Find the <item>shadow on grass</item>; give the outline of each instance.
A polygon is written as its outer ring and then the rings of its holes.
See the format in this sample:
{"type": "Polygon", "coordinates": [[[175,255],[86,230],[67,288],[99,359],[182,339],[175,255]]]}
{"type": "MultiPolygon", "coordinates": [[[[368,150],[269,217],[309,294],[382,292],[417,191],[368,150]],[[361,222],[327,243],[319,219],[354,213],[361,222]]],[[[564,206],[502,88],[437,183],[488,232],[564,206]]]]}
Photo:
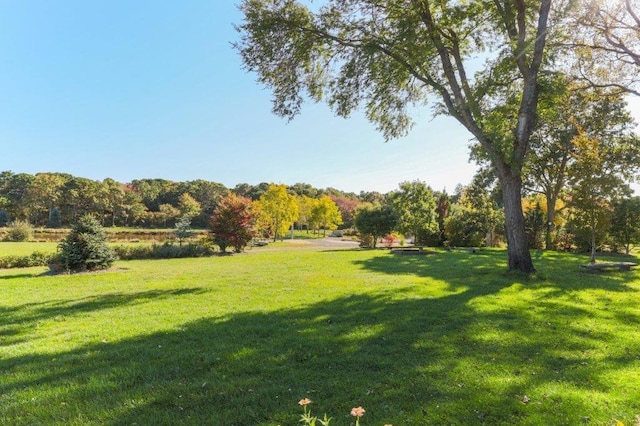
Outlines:
{"type": "Polygon", "coordinates": [[[18,279],[23,278],[30,278],[38,276],[36,275],[38,274],[22,273],[18,273],[20,274],[6,275],[0,275],[0,280],[18,279]]]}
{"type": "Polygon", "coordinates": [[[529,276],[515,272],[507,272],[506,251],[489,249],[472,253],[465,251],[441,251],[423,256],[377,256],[354,262],[359,267],[379,273],[393,275],[402,274],[433,278],[448,283],[452,288],[471,287],[487,285],[510,285],[517,282],[533,288],[550,287],[560,292],[575,291],[587,289],[601,289],[615,292],[634,291],[625,284],[636,280],[638,275],[633,272],[609,272],[598,274],[589,273],[579,267],[586,262],[583,256],[552,252],[532,252],[538,272],[529,276]]]}
{"type": "Polygon", "coordinates": [[[126,305],[133,305],[159,299],[191,294],[198,294],[208,290],[203,290],[199,288],[184,288],[172,290],[162,291],[157,290],[134,293],[120,293],[92,296],[74,300],[68,299],[26,304],[10,307],[0,307],[0,337],[3,337],[0,347],[28,340],[28,331],[37,326],[39,322],[56,318],[65,320],[71,317],[97,311],[120,307],[126,305]]]}
{"type": "MultiPolygon", "coordinates": [[[[4,377],[0,385],[3,419],[18,419],[26,424],[55,422],[125,424],[295,425],[299,423],[299,398],[311,397],[313,414],[329,413],[335,425],[354,424],[348,414],[351,408],[360,404],[368,410],[362,424],[580,424],[587,417],[597,424],[609,424],[614,415],[624,418],[640,412],[637,384],[630,387],[628,394],[612,394],[616,385],[610,377],[620,374],[640,357],[640,343],[630,340],[620,346],[611,331],[584,328],[593,314],[587,310],[564,306],[540,306],[533,310],[505,307],[479,309],[473,304],[480,299],[490,299],[514,282],[500,274],[489,284],[466,280],[445,269],[421,264],[418,259],[379,258],[360,263],[363,267],[386,272],[436,276],[466,290],[437,298],[403,298],[393,291],[377,295],[356,295],[310,305],[302,309],[234,314],[223,318],[207,318],[182,325],[179,329],[112,343],[90,343],[62,353],[2,357],[0,367],[4,377]],[[610,346],[602,360],[588,358],[603,345],[610,346]]],[[[2,312],[5,323],[20,321],[36,322],[39,316],[58,315],[61,309],[79,312],[154,297],[171,297],[172,293],[116,295],[104,299],[71,301],[66,308],[49,305],[30,307],[32,317],[25,319],[18,310],[2,312]]],[[[481,271],[485,262],[498,267],[502,261],[488,254],[481,263],[473,259],[458,259],[456,270],[481,271]]],[[[451,259],[430,257],[424,261],[450,263],[451,259]]]]}

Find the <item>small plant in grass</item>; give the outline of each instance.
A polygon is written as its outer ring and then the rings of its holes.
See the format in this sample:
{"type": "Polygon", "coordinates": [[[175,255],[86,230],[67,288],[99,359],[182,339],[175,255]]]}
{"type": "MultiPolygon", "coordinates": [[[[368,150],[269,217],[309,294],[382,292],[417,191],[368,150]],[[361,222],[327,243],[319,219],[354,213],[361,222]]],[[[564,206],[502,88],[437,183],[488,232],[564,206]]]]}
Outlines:
{"type": "Polygon", "coordinates": [[[306,426],[316,426],[316,423],[318,423],[322,426],[327,426],[330,424],[331,418],[328,418],[326,412],[322,420],[316,416],[312,416],[311,411],[308,406],[313,402],[309,398],[304,398],[297,403],[303,407],[303,413],[301,416],[300,424],[301,423],[306,426]]]}
{"type": "Polygon", "coordinates": [[[102,228],[97,220],[91,216],[84,216],[78,222],[64,240],[60,243],[59,248],[60,252],[55,256],[52,262],[67,271],[76,272],[106,269],[110,267],[117,258],[113,250],[107,246],[107,238],[102,228]]]}
{"type": "Polygon", "coordinates": [[[33,234],[33,228],[28,222],[24,221],[14,221],[9,224],[7,236],[7,240],[15,242],[23,242],[27,241],[31,239],[33,234]]]}
{"type": "MultiPolygon", "coordinates": [[[[317,416],[313,416],[308,406],[313,402],[308,398],[303,398],[297,403],[303,407],[303,413],[301,416],[300,424],[301,423],[306,426],[316,426],[317,422],[322,426],[326,426],[330,424],[331,418],[327,417],[327,415],[325,412],[323,419],[319,419],[317,416]]],[[[363,417],[366,411],[363,407],[360,406],[352,408],[350,414],[356,418],[355,426],[360,426],[360,418],[363,417]]],[[[390,426],[392,425],[386,424],[384,426],[390,426]]]]}

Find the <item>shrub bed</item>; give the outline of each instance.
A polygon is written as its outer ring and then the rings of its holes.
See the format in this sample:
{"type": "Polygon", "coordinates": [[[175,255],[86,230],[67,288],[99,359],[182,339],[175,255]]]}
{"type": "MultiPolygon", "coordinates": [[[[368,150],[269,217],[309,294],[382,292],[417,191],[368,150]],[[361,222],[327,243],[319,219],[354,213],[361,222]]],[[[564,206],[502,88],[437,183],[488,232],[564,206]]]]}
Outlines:
{"type": "Polygon", "coordinates": [[[45,253],[36,251],[30,254],[31,255],[17,256],[13,255],[0,257],[0,269],[31,267],[40,266],[46,266],[50,263],[52,258],[54,255],[51,253],[45,253]]]}
{"type": "Polygon", "coordinates": [[[161,244],[142,245],[140,246],[122,245],[114,246],[113,249],[117,255],[122,260],[134,260],[157,259],[182,258],[193,257],[204,257],[213,255],[216,251],[213,245],[205,243],[191,243],[180,246],[169,242],[161,244]]]}

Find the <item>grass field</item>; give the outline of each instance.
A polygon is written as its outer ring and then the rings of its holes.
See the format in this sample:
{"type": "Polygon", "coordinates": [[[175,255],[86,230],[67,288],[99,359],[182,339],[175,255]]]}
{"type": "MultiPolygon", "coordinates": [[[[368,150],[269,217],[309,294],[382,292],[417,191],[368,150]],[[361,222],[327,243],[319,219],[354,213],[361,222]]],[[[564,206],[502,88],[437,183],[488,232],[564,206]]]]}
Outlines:
{"type": "Polygon", "coordinates": [[[299,425],[299,399],[309,397],[313,414],[333,416],[332,425],[354,424],[350,408],[361,405],[367,410],[360,425],[580,425],[637,424],[640,420],[640,276],[638,272],[591,274],[578,270],[585,258],[570,254],[535,253],[535,262],[540,272],[532,278],[506,272],[504,251],[442,252],[427,256],[396,256],[384,251],[334,251],[282,250],[212,258],[119,262],[112,271],[95,274],[40,276],[44,268],[0,271],[0,424],[277,425],[299,425]]]}

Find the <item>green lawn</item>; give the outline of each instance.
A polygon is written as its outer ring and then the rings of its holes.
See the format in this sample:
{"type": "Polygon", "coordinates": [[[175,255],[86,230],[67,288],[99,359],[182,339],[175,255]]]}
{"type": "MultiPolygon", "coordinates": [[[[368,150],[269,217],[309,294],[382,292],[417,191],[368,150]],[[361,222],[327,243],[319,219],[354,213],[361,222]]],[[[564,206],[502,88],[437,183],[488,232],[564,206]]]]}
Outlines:
{"type": "Polygon", "coordinates": [[[58,242],[0,242],[0,257],[12,255],[15,256],[25,256],[37,251],[47,253],[56,253],[58,242]]]}
{"type": "Polygon", "coordinates": [[[277,425],[299,425],[299,398],[310,397],[313,414],[333,416],[332,426],[353,424],[350,408],[361,405],[367,410],[360,425],[581,425],[636,424],[640,415],[640,272],[591,274],[578,270],[585,257],[556,253],[534,254],[540,273],[532,278],[506,273],[504,251],[442,252],[427,256],[394,256],[385,251],[335,251],[285,250],[201,259],[118,262],[114,270],[99,274],[39,276],[45,268],[0,270],[0,424],[277,425]]]}

